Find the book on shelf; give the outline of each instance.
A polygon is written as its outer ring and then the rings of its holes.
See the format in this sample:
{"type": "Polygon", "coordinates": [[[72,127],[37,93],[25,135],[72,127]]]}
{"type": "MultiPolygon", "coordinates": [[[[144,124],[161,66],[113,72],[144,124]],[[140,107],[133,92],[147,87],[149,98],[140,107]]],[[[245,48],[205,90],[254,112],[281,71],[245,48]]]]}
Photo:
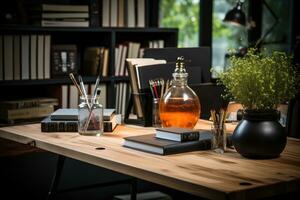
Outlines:
{"type": "Polygon", "coordinates": [[[98,75],[102,75],[104,64],[104,52],[105,48],[103,47],[86,47],[84,53],[84,60],[83,64],[84,74],[86,75],[90,75],[94,76],[98,75]]]}
{"type": "MultiPolygon", "coordinates": [[[[51,119],[51,116],[49,116],[47,117],[41,121],[41,131],[44,132],[78,132],[78,119],[72,120],[55,120],[51,119]]],[[[115,128],[116,128],[118,124],[121,124],[121,115],[119,114],[113,114],[112,118],[109,120],[104,120],[103,123],[103,131],[106,132],[113,132],[115,128]]]]}
{"type": "Polygon", "coordinates": [[[33,80],[37,79],[37,35],[30,35],[30,76],[31,80],[33,80]]]}
{"type": "Polygon", "coordinates": [[[42,13],[41,16],[43,19],[88,19],[89,17],[89,13],[79,13],[81,12],[75,13],[76,12],[72,13],[66,13],[54,12],[52,13],[42,13]]]}
{"type": "Polygon", "coordinates": [[[27,108],[40,106],[44,106],[49,105],[58,106],[58,100],[57,98],[45,97],[40,97],[36,98],[19,99],[15,100],[5,100],[0,102],[0,110],[18,109],[23,108],[27,108]]]}
{"type": "Polygon", "coordinates": [[[4,68],[4,80],[13,80],[13,36],[11,35],[4,35],[3,42],[3,56],[4,60],[3,64],[4,68]]]}
{"type": "Polygon", "coordinates": [[[200,136],[199,130],[191,129],[187,128],[171,127],[167,127],[165,128],[157,128],[156,131],[156,137],[161,139],[165,139],[174,141],[183,142],[199,140],[199,136],[200,136]]]}
{"type": "Polygon", "coordinates": [[[2,74],[1,78],[5,80],[30,80],[39,79],[50,78],[50,57],[51,35],[42,35],[20,34],[15,34],[13,35],[4,35],[0,37],[2,45],[0,45],[1,60],[0,61],[2,70],[0,70],[2,74]]]}
{"type": "Polygon", "coordinates": [[[100,13],[102,9],[102,5],[100,0],[90,0],[89,12],[90,16],[90,26],[93,27],[100,27],[101,16],[100,13]]]}
{"type": "Polygon", "coordinates": [[[41,20],[41,26],[44,27],[89,27],[89,21],[77,21],[67,20],[69,21],[63,20],[41,20]]]}
{"type": "Polygon", "coordinates": [[[134,136],[124,137],[125,141],[123,145],[123,146],[151,153],[162,155],[167,155],[179,153],[201,150],[206,150],[211,149],[211,142],[212,136],[208,133],[203,133],[199,139],[200,140],[185,142],[181,142],[169,140],[161,139],[156,137],[156,134],[151,134],[134,136]]]}
{"type": "Polygon", "coordinates": [[[146,25],[146,4],[149,4],[144,0],[103,0],[102,3],[102,14],[101,12],[102,19],[101,19],[103,28],[104,27],[145,27],[146,25]]]}
{"type": "Polygon", "coordinates": [[[41,5],[42,11],[53,12],[89,12],[89,6],[87,5],[71,5],[55,4],[43,4],[41,5]]]}
{"type": "MultiPolygon", "coordinates": [[[[21,49],[20,45],[20,41],[21,39],[20,35],[14,35],[13,48],[14,50],[13,55],[14,53],[13,57],[14,61],[14,67],[13,71],[14,75],[14,80],[20,80],[21,78],[21,65],[22,63],[20,57],[20,51],[21,53],[20,47],[21,49]]],[[[1,45],[0,48],[2,47],[1,45]]]]}
{"type": "Polygon", "coordinates": [[[45,53],[44,49],[45,45],[44,47],[44,35],[38,35],[37,38],[37,78],[39,79],[43,79],[44,77],[44,51],[45,53]]]}
{"type": "Polygon", "coordinates": [[[0,119],[6,121],[22,119],[27,119],[44,117],[49,115],[50,114],[54,111],[54,106],[52,105],[46,105],[44,106],[40,106],[25,108],[14,109],[0,110],[0,119]]]}
{"type": "Polygon", "coordinates": [[[21,38],[21,74],[22,80],[26,80],[30,78],[29,75],[29,70],[30,62],[29,64],[30,59],[29,55],[30,51],[29,46],[30,39],[29,35],[22,35],[21,38]]]}

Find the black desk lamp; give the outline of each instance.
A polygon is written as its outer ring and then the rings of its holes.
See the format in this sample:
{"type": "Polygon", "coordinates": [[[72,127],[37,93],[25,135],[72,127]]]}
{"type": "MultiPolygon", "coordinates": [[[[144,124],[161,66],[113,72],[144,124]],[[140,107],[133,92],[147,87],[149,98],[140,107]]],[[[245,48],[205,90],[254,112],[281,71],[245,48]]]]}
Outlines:
{"type": "MultiPolygon", "coordinates": [[[[241,26],[245,26],[251,29],[255,27],[255,22],[251,21],[252,22],[247,22],[246,20],[246,16],[242,9],[243,2],[242,2],[239,0],[238,0],[236,6],[232,9],[227,12],[223,21],[234,25],[241,26]]],[[[272,25],[265,33],[260,39],[258,39],[255,45],[255,47],[257,47],[261,44],[268,34],[270,34],[278,23],[279,23],[279,19],[271,8],[266,2],[265,0],[262,0],[262,2],[266,7],[269,11],[275,20],[275,21],[272,25]]]]}
{"type": "Polygon", "coordinates": [[[234,25],[241,26],[246,26],[246,16],[242,9],[243,2],[242,2],[239,0],[234,8],[230,10],[227,12],[223,21],[234,25]]]}

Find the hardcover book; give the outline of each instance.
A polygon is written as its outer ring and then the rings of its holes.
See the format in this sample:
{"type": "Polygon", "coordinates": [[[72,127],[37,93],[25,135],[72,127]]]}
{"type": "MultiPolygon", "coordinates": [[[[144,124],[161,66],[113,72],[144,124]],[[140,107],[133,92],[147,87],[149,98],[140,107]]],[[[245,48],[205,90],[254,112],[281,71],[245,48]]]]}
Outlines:
{"type": "Polygon", "coordinates": [[[174,141],[183,142],[199,140],[199,130],[190,129],[186,128],[170,127],[166,128],[160,128],[156,129],[156,137],[161,139],[165,139],[174,141]]]}
{"type": "Polygon", "coordinates": [[[124,146],[127,147],[147,152],[162,155],[167,155],[186,152],[211,149],[211,134],[207,133],[205,133],[199,140],[195,141],[184,142],[180,142],[162,139],[156,137],[155,134],[140,135],[136,136],[132,136],[124,138],[125,139],[124,146]]]}
{"type": "Polygon", "coordinates": [[[0,110],[6,110],[15,109],[28,108],[42,106],[50,105],[57,106],[58,104],[58,99],[56,98],[51,98],[41,97],[39,98],[35,98],[21,99],[13,100],[1,101],[0,104],[0,110]]]}
{"type": "Polygon", "coordinates": [[[54,106],[52,105],[46,105],[44,106],[40,106],[25,108],[14,109],[0,110],[0,119],[6,121],[24,119],[28,119],[44,117],[48,115],[53,112],[54,108],[54,106]]]}
{"type": "MultiPolygon", "coordinates": [[[[52,120],[50,116],[48,116],[48,117],[41,121],[41,131],[44,132],[78,132],[78,120],[68,120],[70,121],[62,120],[52,120]]],[[[121,124],[121,115],[119,114],[114,114],[111,120],[107,121],[103,121],[103,131],[106,132],[113,132],[115,128],[116,128],[118,124],[121,124]]]]}
{"type": "MultiPolygon", "coordinates": [[[[78,109],[74,108],[75,109],[62,108],[53,112],[50,117],[51,117],[51,120],[61,120],[70,121],[74,121],[78,120],[78,109]]],[[[111,108],[105,108],[103,111],[103,119],[104,121],[108,121],[112,120],[113,116],[115,112],[115,109],[111,108]]]]}
{"type": "Polygon", "coordinates": [[[77,121],[78,119],[78,109],[59,109],[55,111],[50,115],[50,119],[53,120],[60,120],[73,121],[77,121]]]}

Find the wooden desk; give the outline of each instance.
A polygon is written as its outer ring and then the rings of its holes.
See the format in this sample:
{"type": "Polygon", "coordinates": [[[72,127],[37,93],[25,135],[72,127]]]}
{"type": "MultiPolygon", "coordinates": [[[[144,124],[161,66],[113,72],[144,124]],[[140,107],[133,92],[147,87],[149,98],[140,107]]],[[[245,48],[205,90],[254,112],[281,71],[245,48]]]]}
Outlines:
{"type": "MultiPolygon", "coordinates": [[[[124,141],[123,137],[141,134],[153,133],[154,128],[147,128],[131,126],[120,126],[113,132],[100,137],[82,136],[76,133],[41,133],[39,124],[7,127],[0,128],[0,137],[22,143],[29,144],[42,149],[89,163],[98,166],[169,187],[178,190],[207,198],[218,199],[249,199],[272,196],[273,195],[300,190],[300,140],[289,138],[285,150],[279,158],[266,160],[251,160],[242,157],[233,150],[231,150],[222,155],[217,154],[211,151],[201,151],[165,156],[156,155],[122,147],[124,141]],[[95,150],[99,147],[104,147],[106,150],[95,150]]],[[[200,120],[196,128],[210,129],[210,122],[200,120]]],[[[228,125],[229,130],[233,130],[234,126],[228,125]]]]}

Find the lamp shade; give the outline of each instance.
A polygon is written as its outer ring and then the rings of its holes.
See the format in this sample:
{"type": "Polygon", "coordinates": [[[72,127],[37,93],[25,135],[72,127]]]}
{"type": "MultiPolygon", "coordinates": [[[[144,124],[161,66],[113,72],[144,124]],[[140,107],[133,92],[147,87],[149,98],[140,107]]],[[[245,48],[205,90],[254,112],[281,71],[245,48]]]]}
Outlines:
{"type": "Polygon", "coordinates": [[[235,25],[241,26],[245,26],[246,24],[246,16],[244,12],[243,12],[241,8],[241,4],[239,1],[238,3],[234,8],[227,12],[223,21],[226,22],[228,22],[235,25]]]}

